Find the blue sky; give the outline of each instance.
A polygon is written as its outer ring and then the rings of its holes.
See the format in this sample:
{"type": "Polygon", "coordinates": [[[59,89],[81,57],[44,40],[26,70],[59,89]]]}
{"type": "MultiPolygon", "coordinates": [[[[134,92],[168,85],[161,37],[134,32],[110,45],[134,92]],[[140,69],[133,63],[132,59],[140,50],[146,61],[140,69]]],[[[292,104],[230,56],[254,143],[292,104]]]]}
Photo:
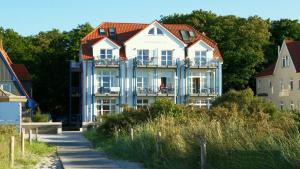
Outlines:
{"type": "Polygon", "coordinates": [[[219,15],[227,15],[232,14],[244,17],[256,15],[266,18],[274,19],[287,18],[300,20],[300,0],[244,0],[177,0],[91,0],[28,0],[24,1],[16,0],[1,0],[5,2],[0,2],[1,7],[0,22],[0,26],[7,28],[11,28],[23,35],[32,35],[42,31],[46,31],[55,28],[62,30],[69,30],[83,23],[88,22],[95,26],[99,25],[102,21],[133,22],[144,22],[149,23],[155,19],[159,19],[161,15],[167,15],[175,13],[189,13],[194,10],[198,9],[209,10],[219,15]]]}

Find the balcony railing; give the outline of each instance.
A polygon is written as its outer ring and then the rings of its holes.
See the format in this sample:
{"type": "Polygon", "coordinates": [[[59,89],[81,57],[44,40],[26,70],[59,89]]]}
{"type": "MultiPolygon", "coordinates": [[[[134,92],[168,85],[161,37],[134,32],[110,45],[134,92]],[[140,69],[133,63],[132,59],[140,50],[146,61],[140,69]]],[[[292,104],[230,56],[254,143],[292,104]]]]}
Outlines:
{"type": "Polygon", "coordinates": [[[149,67],[147,66],[152,67],[176,67],[177,63],[176,65],[177,61],[176,60],[168,61],[161,61],[159,62],[157,57],[153,57],[149,60],[140,60],[136,58],[134,60],[135,65],[139,67],[144,67],[142,66],[149,67]]]}
{"type": "Polygon", "coordinates": [[[113,95],[119,95],[120,91],[120,87],[102,87],[98,88],[96,95],[97,94],[111,95],[109,94],[113,95]]]}
{"type": "Polygon", "coordinates": [[[147,88],[137,88],[136,91],[137,94],[146,95],[158,95],[162,94],[162,95],[166,94],[167,95],[171,94],[175,94],[175,89],[171,87],[156,88],[149,88],[145,87],[147,88]]]}
{"type": "Polygon", "coordinates": [[[115,59],[101,59],[99,60],[95,60],[95,66],[119,66],[120,62],[119,60],[115,59]]]}
{"type": "Polygon", "coordinates": [[[208,95],[217,95],[217,89],[213,88],[202,88],[204,89],[199,90],[201,89],[192,89],[190,92],[191,95],[199,95],[203,96],[208,95]]]}
{"type": "Polygon", "coordinates": [[[195,60],[187,59],[186,62],[187,66],[190,67],[205,68],[216,68],[218,66],[217,62],[212,60],[213,61],[207,61],[195,60]]]}

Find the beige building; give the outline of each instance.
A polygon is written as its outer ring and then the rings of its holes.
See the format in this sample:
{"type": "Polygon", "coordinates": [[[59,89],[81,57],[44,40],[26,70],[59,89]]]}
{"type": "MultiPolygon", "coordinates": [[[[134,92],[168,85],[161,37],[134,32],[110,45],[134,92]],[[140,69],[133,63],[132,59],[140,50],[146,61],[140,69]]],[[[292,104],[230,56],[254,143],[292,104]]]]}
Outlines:
{"type": "Polygon", "coordinates": [[[272,101],[276,105],[282,109],[300,109],[300,41],[291,41],[285,40],[282,45],[278,50],[278,58],[276,62],[268,67],[267,69],[257,74],[256,79],[256,87],[257,95],[264,97],[272,101]]]}

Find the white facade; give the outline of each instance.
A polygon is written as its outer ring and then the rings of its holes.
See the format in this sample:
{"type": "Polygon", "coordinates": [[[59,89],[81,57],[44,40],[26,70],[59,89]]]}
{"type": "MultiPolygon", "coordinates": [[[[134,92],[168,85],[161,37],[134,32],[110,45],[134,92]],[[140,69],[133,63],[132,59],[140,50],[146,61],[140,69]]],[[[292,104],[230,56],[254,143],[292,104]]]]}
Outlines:
{"type": "Polygon", "coordinates": [[[121,60],[119,55],[121,48],[116,44],[107,38],[100,40],[92,46],[93,55],[95,59],[91,60],[80,60],[82,67],[82,117],[83,122],[91,122],[99,115],[107,113],[118,112],[122,112],[122,105],[126,104],[130,107],[138,108],[146,106],[152,103],[159,98],[169,98],[178,104],[193,103],[196,105],[209,107],[211,101],[222,93],[222,61],[213,57],[214,49],[204,42],[200,40],[188,47],[184,42],[179,39],[157,22],[154,22],[124,43],[124,49],[127,60],[121,60]]]}

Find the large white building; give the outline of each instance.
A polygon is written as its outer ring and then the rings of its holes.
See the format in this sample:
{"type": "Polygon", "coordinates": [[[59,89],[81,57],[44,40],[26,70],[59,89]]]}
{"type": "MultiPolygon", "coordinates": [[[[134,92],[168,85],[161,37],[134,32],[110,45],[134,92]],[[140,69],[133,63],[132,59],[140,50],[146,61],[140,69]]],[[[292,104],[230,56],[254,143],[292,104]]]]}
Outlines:
{"type": "MultiPolygon", "coordinates": [[[[93,121],[96,116],[114,112],[121,112],[124,104],[134,108],[144,107],[154,102],[156,99],[165,97],[172,99],[176,104],[192,103],[197,106],[202,106],[209,107],[212,100],[217,96],[221,95],[222,91],[222,57],[216,43],[190,26],[183,24],[162,24],[156,21],[149,24],[127,23],[118,23],[104,22],[81,40],[80,57],[80,62],[71,62],[71,67],[80,77],[80,85],[70,89],[73,99],[73,104],[78,102],[79,108],[78,116],[82,116],[80,120],[84,123],[93,121]],[[74,94],[77,90],[78,94],[74,94]]],[[[71,109],[70,113],[71,119],[74,115],[71,109]]]]}

